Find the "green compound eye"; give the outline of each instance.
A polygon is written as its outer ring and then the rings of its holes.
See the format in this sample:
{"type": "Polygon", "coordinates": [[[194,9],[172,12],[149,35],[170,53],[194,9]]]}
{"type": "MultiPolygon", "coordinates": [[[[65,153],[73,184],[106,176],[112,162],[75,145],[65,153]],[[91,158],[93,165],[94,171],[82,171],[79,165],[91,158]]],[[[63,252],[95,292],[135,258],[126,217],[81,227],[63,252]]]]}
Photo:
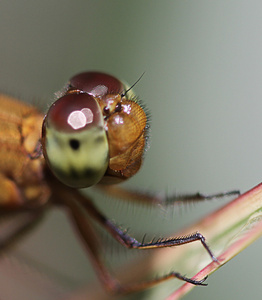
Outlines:
{"type": "Polygon", "coordinates": [[[95,99],[90,95],[86,93],[76,93],[74,94],[68,94],[62,97],[52,104],[46,116],[43,126],[43,150],[45,158],[49,166],[52,171],[60,181],[69,186],[76,188],[80,188],[89,187],[99,182],[103,177],[107,169],[109,160],[109,150],[107,138],[104,126],[103,116],[99,105],[95,99]]]}

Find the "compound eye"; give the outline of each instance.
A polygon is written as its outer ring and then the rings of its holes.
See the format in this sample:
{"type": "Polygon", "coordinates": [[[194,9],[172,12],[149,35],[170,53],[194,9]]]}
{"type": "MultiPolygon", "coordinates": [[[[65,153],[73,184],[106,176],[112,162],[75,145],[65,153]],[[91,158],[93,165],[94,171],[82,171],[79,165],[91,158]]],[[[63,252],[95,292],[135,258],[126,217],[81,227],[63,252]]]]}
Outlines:
{"type": "Polygon", "coordinates": [[[80,90],[89,94],[95,97],[99,97],[103,96],[107,94],[121,94],[124,90],[124,85],[116,78],[110,75],[104,73],[96,72],[85,72],[76,75],[70,79],[69,84],[70,88],[80,90]]]}
{"type": "Polygon", "coordinates": [[[103,126],[103,120],[100,107],[97,102],[93,97],[88,94],[69,94],[62,97],[52,104],[48,112],[46,120],[50,124],[58,131],[71,133],[80,131],[85,130],[88,128],[99,126],[103,126]]]}
{"type": "Polygon", "coordinates": [[[103,116],[98,103],[91,95],[85,94],[69,94],[62,97],[52,104],[46,116],[43,126],[43,150],[45,158],[51,170],[61,182],[69,186],[77,188],[88,187],[98,183],[103,177],[108,166],[109,154],[107,137],[104,128],[103,116]]]}

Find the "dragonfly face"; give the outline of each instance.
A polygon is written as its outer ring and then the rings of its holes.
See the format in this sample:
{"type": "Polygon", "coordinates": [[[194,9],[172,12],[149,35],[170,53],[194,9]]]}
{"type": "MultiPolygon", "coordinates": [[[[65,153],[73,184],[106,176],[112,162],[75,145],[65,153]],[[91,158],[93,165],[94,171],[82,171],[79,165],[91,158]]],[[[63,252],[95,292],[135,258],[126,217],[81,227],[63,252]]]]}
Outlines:
{"type": "Polygon", "coordinates": [[[42,140],[44,156],[51,170],[60,181],[69,186],[77,188],[89,187],[99,182],[117,182],[128,178],[136,173],[140,168],[145,145],[147,116],[135,98],[131,99],[127,97],[125,85],[112,76],[103,73],[93,72],[86,72],[74,76],[69,82],[62,96],[50,107],[43,124],[43,136],[42,140]]]}

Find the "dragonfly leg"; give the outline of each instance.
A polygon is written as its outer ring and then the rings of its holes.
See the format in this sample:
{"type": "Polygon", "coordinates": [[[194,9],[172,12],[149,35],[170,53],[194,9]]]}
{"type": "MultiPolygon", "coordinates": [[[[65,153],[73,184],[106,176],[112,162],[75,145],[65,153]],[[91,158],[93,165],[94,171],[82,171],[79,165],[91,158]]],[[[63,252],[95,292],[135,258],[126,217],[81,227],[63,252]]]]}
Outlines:
{"type": "MultiPolygon", "coordinates": [[[[64,199],[64,203],[68,208],[74,223],[79,233],[90,256],[91,256],[93,265],[101,281],[107,290],[113,293],[121,294],[124,293],[128,293],[142,290],[153,286],[168,279],[175,278],[196,285],[205,286],[206,277],[200,280],[191,279],[176,272],[171,272],[168,274],[154,279],[136,283],[122,284],[111,275],[105,266],[102,258],[101,251],[103,248],[97,234],[93,227],[92,223],[90,221],[89,214],[102,224],[103,224],[108,231],[122,244],[129,248],[143,249],[150,248],[154,248],[158,247],[156,244],[143,244],[139,243],[134,239],[128,236],[107,220],[93,205],[87,198],[79,194],[77,198],[75,198],[77,195],[73,192],[75,197],[70,198],[69,193],[64,199]],[[88,205],[83,206],[83,198],[88,205]]],[[[187,243],[200,238],[196,234],[179,239],[173,239],[175,244],[187,243]]],[[[162,241],[163,245],[159,246],[164,248],[164,241],[162,241]]],[[[172,246],[170,244],[165,246],[172,246]]]]}
{"type": "Polygon", "coordinates": [[[91,201],[85,197],[79,194],[79,199],[90,215],[98,221],[119,243],[128,248],[135,249],[148,249],[169,247],[173,246],[177,246],[187,244],[196,241],[200,241],[205,249],[208,253],[212,260],[217,262],[217,259],[207,244],[204,237],[201,233],[197,232],[190,234],[186,236],[178,237],[174,237],[163,239],[159,239],[154,242],[154,241],[147,243],[141,243],[129,235],[118,227],[112,222],[108,219],[99,211],[97,209],[91,201]]]}
{"type": "Polygon", "coordinates": [[[111,185],[99,185],[98,187],[101,191],[110,196],[118,198],[122,200],[140,203],[140,204],[153,205],[171,205],[183,203],[198,202],[231,196],[239,196],[240,192],[237,190],[228,191],[210,195],[208,194],[197,193],[193,194],[179,195],[175,194],[169,195],[164,195],[159,193],[155,193],[143,191],[129,190],[115,185],[109,186],[111,185]]]}
{"type": "MultiPolygon", "coordinates": [[[[209,248],[205,241],[205,239],[200,233],[196,233],[182,237],[177,237],[166,239],[160,239],[155,242],[145,243],[141,243],[132,237],[128,235],[109,220],[97,209],[91,200],[87,196],[82,194],[77,190],[57,184],[56,182],[53,189],[53,201],[59,205],[62,205],[66,207],[78,232],[80,237],[83,241],[85,247],[91,258],[91,260],[98,276],[107,290],[116,293],[127,293],[142,290],[151,287],[160,282],[173,278],[177,278],[183,281],[196,285],[207,285],[203,282],[207,279],[205,278],[198,280],[192,279],[175,272],[171,272],[168,274],[151,280],[128,284],[122,284],[112,276],[105,266],[103,259],[103,245],[91,221],[90,217],[102,225],[112,236],[115,239],[124,246],[131,249],[150,249],[175,246],[190,243],[196,241],[200,241],[208,253],[211,257],[213,261],[217,261],[217,259],[209,248]]],[[[52,180],[50,184],[52,187],[52,180]]]]}

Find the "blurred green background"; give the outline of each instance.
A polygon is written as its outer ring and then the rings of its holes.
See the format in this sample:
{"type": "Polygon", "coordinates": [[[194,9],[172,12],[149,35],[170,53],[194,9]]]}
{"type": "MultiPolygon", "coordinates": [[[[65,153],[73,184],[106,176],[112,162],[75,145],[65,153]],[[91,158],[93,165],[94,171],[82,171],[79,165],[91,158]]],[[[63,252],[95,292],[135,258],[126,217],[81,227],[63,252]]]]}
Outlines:
{"type": "MultiPolygon", "coordinates": [[[[0,4],[0,90],[41,106],[45,110],[52,101],[53,94],[74,74],[84,70],[99,70],[111,73],[132,83],[145,71],[145,75],[134,89],[149,109],[152,116],[151,129],[151,147],[147,154],[143,170],[126,184],[130,187],[150,190],[182,193],[199,192],[213,193],[237,188],[244,192],[259,183],[262,177],[261,151],[262,147],[261,133],[262,121],[262,58],[262,1],[111,1],[79,1],[2,0],[0,4]]],[[[74,288],[95,280],[91,266],[76,238],[65,216],[61,212],[53,211],[39,227],[22,241],[16,250],[56,270],[70,279],[74,288]]],[[[197,288],[183,299],[255,299],[262,294],[260,258],[262,242],[258,241],[209,278],[207,288],[197,288]]],[[[163,234],[176,231],[172,219],[176,219],[175,226],[181,226],[199,218],[205,209],[212,210],[220,203],[216,202],[212,204],[198,205],[182,212],[154,217],[158,213],[148,211],[147,216],[137,208],[131,208],[130,221],[124,216],[128,208],[119,209],[119,205],[114,205],[109,215],[127,227],[135,228],[132,219],[137,217],[141,233],[163,234]]],[[[14,299],[14,285],[11,279],[5,282],[8,272],[3,270],[0,279],[0,299],[14,299]]],[[[144,299],[161,299],[168,294],[154,290],[144,294],[144,299]]],[[[31,289],[25,285],[23,292],[19,290],[17,299],[31,299],[26,293],[31,289]]],[[[108,211],[112,204],[107,202],[98,205],[108,211]]],[[[36,299],[51,299],[42,295],[36,299]]]]}

